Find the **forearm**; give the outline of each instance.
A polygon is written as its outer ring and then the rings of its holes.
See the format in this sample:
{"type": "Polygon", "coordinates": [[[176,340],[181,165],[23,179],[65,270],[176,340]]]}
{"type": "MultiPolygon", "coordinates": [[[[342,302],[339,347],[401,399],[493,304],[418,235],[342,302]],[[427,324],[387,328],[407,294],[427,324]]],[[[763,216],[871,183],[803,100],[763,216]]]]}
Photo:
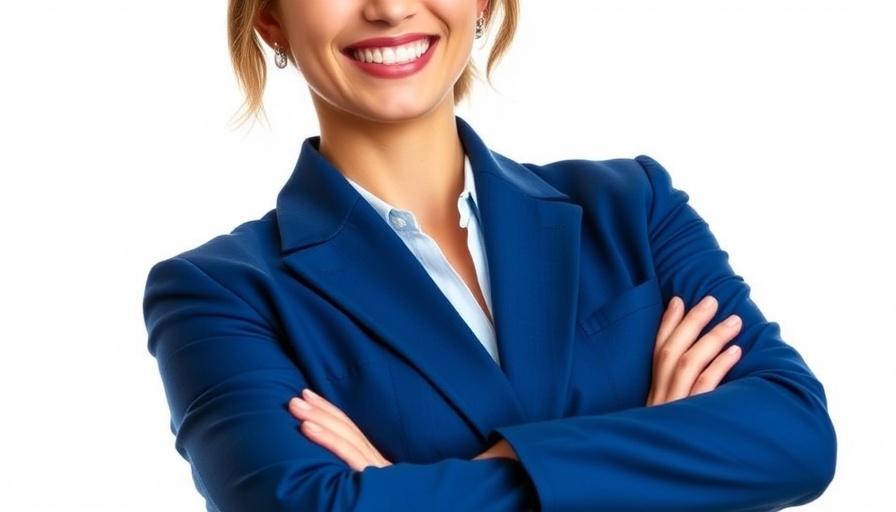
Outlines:
{"type": "MultiPolygon", "coordinates": [[[[346,510],[364,511],[395,510],[469,510],[514,511],[531,508],[535,502],[530,481],[519,464],[505,459],[478,461],[451,459],[429,464],[398,463],[385,468],[368,468],[363,471],[354,471],[331,453],[304,438],[299,432],[299,423],[286,411],[286,398],[292,394],[293,382],[301,381],[288,372],[267,369],[264,388],[252,386],[251,375],[222,382],[189,400],[181,400],[179,390],[171,389],[173,405],[187,404],[182,414],[178,408],[174,414],[178,448],[193,467],[198,479],[198,486],[209,501],[222,511],[263,511],[346,510]]],[[[167,361],[162,368],[168,384],[180,370],[175,361],[167,361]]],[[[189,359],[200,344],[182,351],[178,361],[189,359]]]]}
{"type": "Polygon", "coordinates": [[[498,433],[510,443],[535,485],[543,510],[644,510],[721,511],[774,510],[812,500],[823,491],[833,476],[835,437],[822,402],[798,389],[799,383],[755,378],[740,379],[709,393],[656,407],[634,409],[606,415],[572,418],[498,429],[498,433]]]}
{"type": "Polygon", "coordinates": [[[150,331],[150,350],[157,359],[171,410],[178,450],[192,465],[198,486],[213,508],[223,511],[390,510],[477,510],[514,511],[528,508],[534,501],[529,480],[518,464],[507,460],[480,461],[446,460],[431,464],[396,464],[388,468],[353,471],[330,452],[305,439],[299,432],[299,422],[288,413],[287,402],[312,384],[292,360],[265,318],[194,265],[181,259],[163,263],[153,272],[147,290],[147,321],[150,331]]]}
{"type": "Polygon", "coordinates": [[[234,479],[231,485],[216,486],[210,497],[221,511],[304,511],[308,510],[357,511],[445,511],[466,510],[512,512],[534,508],[536,501],[527,476],[518,464],[504,459],[481,461],[467,461],[456,459],[425,465],[401,463],[384,468],[369,468],[361,472],[355,472],[337,463],[328,462],[297,468],[294,461],[273,465],[234,479]]]}

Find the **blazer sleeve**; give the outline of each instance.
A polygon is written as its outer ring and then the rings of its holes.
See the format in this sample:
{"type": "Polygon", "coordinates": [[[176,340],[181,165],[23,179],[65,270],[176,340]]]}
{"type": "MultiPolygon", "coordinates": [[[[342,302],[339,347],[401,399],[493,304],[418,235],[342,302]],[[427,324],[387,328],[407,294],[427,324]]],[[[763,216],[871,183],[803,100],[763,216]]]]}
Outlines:
{"type": "MultiPolygon", "coordinates": [[[[357,511],[406,510],[477,510],[509,511],[526,509],[534,500],[531,484],[517,462],[496,459],[484,461],[447,460],[427,465],[398,464],[385,468],[355,472],[327,451],[308,441],[298,430],[298,423],[285,408],[288,400],[309,384],[282,344],[258,294],[258,285],[247,279],[228,279],[226,286],[187,258],[175,258],[156,265],[149,275],[144,304],[151,353],[157,358],[169,403],[178,451],[191,463],[198,490],[206,497],[209,510],[234,511],[264,511],[353,510],[357,511]]],[[[227,265],[232,275],[243,272],[236,263],[227,265]]]]}
{"type": "Polygon", "coordinates": [[[698,511],[755,511],[774,510],[807,502],[820,495],[833,477],[836,448],[835,434],[828,416],[823,388],[795,351],[781,340],[777,325],[767,321],[750,299],[748,286],[729,267],[726,254],[720,249],[704,221],[689,207],[685,193],[673,189],[668,174],[653,159],[637,158],[651,188],[647,214],[651,250],[657,276],[666,302],[674,295],[681,296],[690,307],[709,294],[718,298],[720,310],[715,323],[731,314],[739,314],[744,324],[735,342],[743,348],[742,358],[716,391],[654,407],[637,408],[604,415],[576,417],[501,428],[495,433],[509,442],[533,482],[543,511],[598,510],[629,511],[659,510],[698,511]]]}

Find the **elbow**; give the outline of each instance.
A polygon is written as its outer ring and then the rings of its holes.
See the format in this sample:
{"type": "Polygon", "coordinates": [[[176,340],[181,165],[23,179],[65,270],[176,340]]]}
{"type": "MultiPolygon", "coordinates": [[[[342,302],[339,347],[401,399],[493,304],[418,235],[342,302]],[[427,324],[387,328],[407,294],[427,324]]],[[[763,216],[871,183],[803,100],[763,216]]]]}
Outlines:
{"type": "Polygon", "coordinates": [[[777,497],[766,504],[780,508],[802,505],[817,499],[828,487],[835,476],[837,456],[837,438],[835,429],[827,409],[825,393],[821,384],[811,375],[785,375],[765,375],[765,383],[774,391],[766,395],[762,407],[767,414],[762,414],[761,424],[768,435],[764,439],[767,457],[762,464],[767,470],[769,489],[777,488],[777,497]]]}
{"type": "Polygon", "coordinates": [[[807,399],[810,404],[810,415],[812,419],[811,431],[815,434],[810,438],[814,439],[814,446],[808,459],[813,461],[811,473],[814,492],[808,501],[814,500],[824,492],[833,480],[836,471],[837,453],[837,438],[834,425],[827,409],[827,402],[823,386],[816,380],[817,390],[815,394],[816,400],[807,399]]]}
{"type": "Polygon", "coordinates": [[[359,474],[324,463],[313,472],[291,470],[278,464],[245,475],[218,488],[219,493],[213,501],[218,505],[221,511],[263,510],[273,512],[287,512],[299,510],[366,510],[359,499],[357,480],[359,474]]]}
{"type": "Polygon", "coordinates": [[[795,423],[803,427],[796,429],[788,436],[793,456],[799,471],[792,475],[797,479],[792,484],[801,491],[795,494],[800,497],[790,505],[801,505],[817,499],[828,487],[835,476],[837,456],[837,438],[835,429],[827,409],[823,391],[818,383],[816,393],[805,393],[801,395],[803,421],[795,423]]]}
{"type": "Polygon", "coordinates": [[[817,450],[806,459],[810,463],[804,466],[799,475],[794,475],[796,479],[791,479],[790,490],[786,492],[792,499],[784,506],[788,507],[804,505],[817,499],[824,493],[834,478],[836,463],[836,440],[831,436],[827,440],[818,442],[817,450]]]}
{"type": "Polygon", "coordinates": [[[807,489],[806,498],[799,503],[807,503],[816,499],[826,490],[834,478],[836,470],[837,448],[836,432],[827,411],[823,410],[817,417],[813,446],[805,459],[809,462],[806,473],[807,477],[807,489]]]}

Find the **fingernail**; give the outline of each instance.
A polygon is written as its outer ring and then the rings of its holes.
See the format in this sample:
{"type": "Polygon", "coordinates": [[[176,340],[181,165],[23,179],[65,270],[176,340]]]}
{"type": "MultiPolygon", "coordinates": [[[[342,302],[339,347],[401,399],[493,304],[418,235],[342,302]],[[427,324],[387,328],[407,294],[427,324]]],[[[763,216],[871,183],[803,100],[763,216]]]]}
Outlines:
{"type": "Polygon", "coordinates": [[[670,300],[669,307],[670,310],[675,311],[680,310],[678,309],[682,307],[682,299],[676,296],[670,300]]]}
{"type": "Polygon", "coordinates": [[[735,327],[740,324],[741,320],[740,319],[737,315],[733,315],[729,317],[724,321],[725,325],[729,327],[735,327]]]}
{"type": "Polygon", "coordinates": [[[712,308],[716,304],[716,300],[711,296],[707,296],[700,302],[699,307],[702,310],[708,310],[712,308]]]}
{"type": "Polygon", "coordinates": [[[313,422],[309,421],[305,421],[302,426],[306,426],[308,430],[309,430],[314,433],[319,433],[323,431],[322,427],[313,422]]]}
{"type": "Polygon", "coordinates": [[[311,410],[311,406],[304,400],[298,397],[294,397],[296,398],[291,399],[290,404],[299,409],[306,410],[311,410]]]}
{"type": "Polygon", "coordinates": [[[727,354],[732,356],[737,355],[741,350],[740,346],[735,345],[731,345],[726,351],[727,354]]]}
{"type": "Polygon", "coordinates": [[[321,397],[306,387],[303,391],[303,396],[308,399],[320,399],[321,397]]]}

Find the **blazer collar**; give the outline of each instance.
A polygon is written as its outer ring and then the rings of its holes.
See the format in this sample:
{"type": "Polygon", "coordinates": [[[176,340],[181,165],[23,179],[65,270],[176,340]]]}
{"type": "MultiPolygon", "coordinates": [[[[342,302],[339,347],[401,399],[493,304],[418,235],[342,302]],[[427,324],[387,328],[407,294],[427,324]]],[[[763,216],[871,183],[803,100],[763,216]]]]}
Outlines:
{"type": "MultiPolygon", "coordinates": [[[[318,152],[320,137],[313,137],[304,141],[297,164],[291,176],[278,196],[277,209],[282,248],[288,251],[330,240],[344,226],[356,202],[361,198],[340,172],[318,152]]],[[[491,152],[468,124],[457,117],[458,133],[476,176],[477,202],[479,201],[481,175],[489,175],[528,195],[533,199],[564,200],[569,198],[518,164],[491,152]]]]}
{"type": "Polygon", "coordinates": [[[277,214],[285,263],[321,293],[329,297],[421,372],[469,419],[483,438],[499,426],[554,417],[561,413],[568,381],[578,275],[580,209],[564,201],[566,197],[526,168],[491,152],[466,123],[458,119],[459,134],[473,168],[490,273],[495,323],[502,366],[495,365],[469,329],[411,253],[346,179],[317,152],[318,138],[306,140],[294,172],[278,197],[277,214]]]}
{"type": "Polygon", "coordinates": [[[287,252],[327,241],[336,235],[345,225],[351,212],[361,197],[351,186],[340,172],[327,161],[318,151],[320,137],[308,138],[303,144],[298,161],[292,174],[278,196],[276,209],[282,249],[287,252]]]}

